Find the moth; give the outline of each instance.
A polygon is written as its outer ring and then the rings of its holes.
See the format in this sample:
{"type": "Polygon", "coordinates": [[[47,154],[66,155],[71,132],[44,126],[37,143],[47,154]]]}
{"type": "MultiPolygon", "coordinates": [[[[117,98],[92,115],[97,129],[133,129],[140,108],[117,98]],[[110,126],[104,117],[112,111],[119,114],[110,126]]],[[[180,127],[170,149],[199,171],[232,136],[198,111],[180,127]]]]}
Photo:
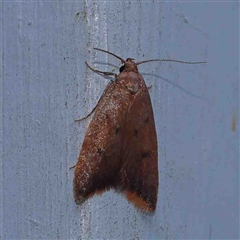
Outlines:
{"type": "Polygon", "coordinates": [[[159,184],[158,163],[158,143],[153,110],[148,89],[142,76],[138,71],[138,65],[148,62],[155,61],[169,61],[185,63],[190,63],[174,60],[157,59],[135,62],[133,58],[124,59],[108,51],[97,48],[95,49],[109,54],[119,59],[123,65],[119,69],[120,73],[118,75],[111,72],[104,72],[94,69],[86,62],[89,69],[106,76],[114,75],[116,79],[108,84],[97,105],[84,119],[94,113],[93,117],[87,129],[78,160],[75,166],[74,178],[73,183],[74,197],[77,204],[80,204],[91,197],[96,194],[100,194],[110,189],[114,189],[123,195],[136,207],[146,212],[154,212],[156,208],[159,184]]]}

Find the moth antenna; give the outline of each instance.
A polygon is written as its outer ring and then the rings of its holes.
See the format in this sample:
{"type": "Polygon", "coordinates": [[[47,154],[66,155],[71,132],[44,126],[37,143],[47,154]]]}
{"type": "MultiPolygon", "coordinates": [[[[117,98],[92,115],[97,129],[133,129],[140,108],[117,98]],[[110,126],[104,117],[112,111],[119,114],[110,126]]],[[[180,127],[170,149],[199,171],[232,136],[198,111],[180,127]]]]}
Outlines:
{"type": "Polygon", "coordinates": [[[120,59],[122,63],[125,63],[125,60],[124,60],[120,57],[108,51],[101,49],[97,48],[93,48],[93,49],[101,51],[109,54],[119,59],[119,61],[120,59]]]}
{"type": "Polygon", "coordinates": [[[156,61],[169,62],[173,62],[187,64],[200,64],[207,63],[206,61],[200,62],[193,62],[185,61],[170,59],[154,59],[150,60],[147,60],[135,63],[138,65],[139,65],[143,63],[151,62],[156,61]]]}

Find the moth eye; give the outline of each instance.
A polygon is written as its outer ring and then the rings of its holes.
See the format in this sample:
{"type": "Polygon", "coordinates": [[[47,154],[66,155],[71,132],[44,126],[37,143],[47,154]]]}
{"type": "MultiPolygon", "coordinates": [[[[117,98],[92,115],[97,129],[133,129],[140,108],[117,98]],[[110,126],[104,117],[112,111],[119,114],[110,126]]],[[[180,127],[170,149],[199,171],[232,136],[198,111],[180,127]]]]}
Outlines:
{"type": "Polygon", "coordinates": [[[120,67],[119,71],[120,73],[123,72],[124,68],[125,70],[125,66],[124,65],[120,67]]]}

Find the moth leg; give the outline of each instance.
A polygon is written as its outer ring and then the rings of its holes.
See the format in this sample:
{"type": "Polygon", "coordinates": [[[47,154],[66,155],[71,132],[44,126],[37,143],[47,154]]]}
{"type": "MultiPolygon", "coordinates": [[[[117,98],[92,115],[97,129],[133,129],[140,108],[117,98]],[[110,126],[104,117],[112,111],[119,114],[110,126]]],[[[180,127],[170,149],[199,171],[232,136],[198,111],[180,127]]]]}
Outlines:
{"type": "Polygon", "coordinates": [[[100,101],[102,97],[101,97],[95,107],[93,108],[91,112],[86,115],[85,117],[78,119],[74,120],[74,122],[78,122],[86,119],[91,116],[97,107],[99,103],[99,101],[100,101]]]}
{"type": "Polygon", "coordinates": [[[97,70],[93,68],[86,62],[85,62],[88,68],[94,72],[100,73],[104,75],[108,76],[112,75],[116,77],[117,75],[117,74],[110,72],[106,72],[97,70]]]}
{"type": "Polygon", "coordinates": [[[112,82],[112,81],[109,83],[108,84],[101,96],[99,100],[98,101],[98,102],[95,107],[91,110],[92,111],[85,116],[85,117],[78,119],[74,120],[74,122],[78,122],[86,119],[92,115],[96,109],[98,107],[99,103],[106,92],[108,88],[112,82]]]}
{"type": "Polygon", "coordinates": [[[75,168],[76,164],[74,165],[70,167],[69,168],[70,171],[72,169],[75,168]]]}
{"type": "MultiPolygon", "coordinates": [[[[75,120],[75,122],[78,122],[86,119],[91,116],[96,109],[99,103],[106,91],[108,87],[109,86],[107,86],[101,97],[96,105],[92,110],[92,111],[85,116],[85,117],[78,119],[75,120]]],[[[97,70],[93,68],[86,62],[85,62],[88,68],[94,72],[100,73],[107,76],[114,75],[116,78],[117,74],[110,72],[105,72],[97,70]]],[[[111,82],[110,83],[111,85],[111,82]]]]}
{"type": "Polygon", "coordinates": [[[152,88],[152,85],[151,85],[147,87],[148,90],[152,88]]]}

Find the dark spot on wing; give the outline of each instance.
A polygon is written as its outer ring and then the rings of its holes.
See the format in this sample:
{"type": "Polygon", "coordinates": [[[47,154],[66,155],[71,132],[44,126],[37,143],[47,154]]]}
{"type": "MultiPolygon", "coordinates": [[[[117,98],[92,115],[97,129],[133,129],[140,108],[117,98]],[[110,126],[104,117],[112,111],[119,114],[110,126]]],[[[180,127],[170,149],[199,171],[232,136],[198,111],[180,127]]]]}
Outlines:
{"type": "Polygon", "coordinates": [[[144,122],[147,124],[149,123],[149,117],[147,117],[144,122]]]}
{"type": "Polygon", "coordinates": [[[138,133],[139,133],[137,129],[134,129],[134,135],[137,139],[138,137],[138,133]]]}
{"type": "Polygon", "coordinates": [[[98,148],[97,151],[98,154],[101,155],[105,152],[105,150],[101,148],[98,148]]]}
{"type": "Polygon", "coordinates": [[[143,152],[145,153],[142,153],[141,157],[143,158],[147,158],[151,155],[147,152],[143,152]]]}
{"type": "Polygon", "coordinates": [[[115,126],[115,134],[116,136],[119,132],[120,128],[119,126],[115,126]]]}

